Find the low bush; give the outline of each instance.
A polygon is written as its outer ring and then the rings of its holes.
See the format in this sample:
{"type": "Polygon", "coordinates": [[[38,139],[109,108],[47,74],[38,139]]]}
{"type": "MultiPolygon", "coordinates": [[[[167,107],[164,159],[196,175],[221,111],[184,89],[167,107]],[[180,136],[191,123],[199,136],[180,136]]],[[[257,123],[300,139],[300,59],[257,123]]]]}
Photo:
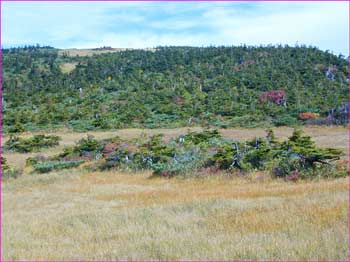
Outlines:
{"type": "Polygon", "coordinates": [[[204,131],[199,133],[195,132],[190,132],[183,136],[181,136],[176,140],[181,143],[181,142],[188,143],[192,143],[196,145],[210,142],[213,139],[218,138],[216,139],[220,139],[222,138],[218,130],[204,130],[204,131]]]}
{"type": "MultiPolygon", "coordinates": [[[[320,148],[316,147],[310,136],[303,136],[301,130],[295,130],[290,138],[282,143],[277,148],[276,161],[274,161],[273,173],[277,176],[284,177],[288,176],[292,172],[297,171],[301,172],[301,176],[307,177],[308,176],[323,176],[324,172],[321,171],[334,167],[333,161],[339,160],[342,153],[340,150],[329,148],[320,148]]],[[[327,176],[331,174],[330,172],[327,176]]]]}
{"type": "Polygon", "coordinates": [[[43,162],[47,160],[47,158],[41,155],[35,155],[37,156],[29,157],[26,159],[26,166],[33,166],[38,163],[41,162],[43,162]]]}
{"type": "Polygon", "coordinates": [[[62,153],[55,157],[53,158],[57,160],[62,159],[68,160],[72,158],[82,157],[88,160],[98,159],[98,158],[102,157],[102,151],[104,147],[104,143],[101,141],[96,140],[93,136],[89,135],[85,138],[83,138],[77,142],[75,146],[69,146],[65,147],[62,153]]]}
{"type": "Polygon", "coordinates": [[[5,148],[8,150],[16,152],[25,153],[36,151],[39,151],[40,149],[53,147],[59,145],[60,137],[53,135],[35,135],[32,137],[26,138],[22,138],[15,136],[10,136],[9,140],[5,143],[5,148]]]}
{"type": "Polygon", "coordinates": [[[93,121],[87,120],[72,120],[70,121],[69,122],[69,127],[70,127],[75,131],[81,132],[82,131],[90,131],[95,129],[95,127],[92,122],[93,121]]]}
{"type": "Polygon", "coordinates": [[[20,122],[16,122],[15,125],[14,125],[9,128],[8,129],[8,133],[12,133],[10,134],[16,133],[20,133],[25,132],[25,128],[24,127],[20,122]]]}
{"type": "Polygon", "coordinates": [[[160,162],[152,163],[150,166],[153,171],[155,175],[161,175],[159,176],[169,177],[177,175],[191,175],[192,172],[198,169],[203,166],[204,162],[205,156],[203,156],[203,151],[198,147],[194,147],[190,148],[179,148],[176,153],[165,162],[160,162]]]}
{"type": "Polygon", "coordinates": [[[330,162],[340,159],[341,150],[326,148],[317,148],[309,136],[304,136],[301,131],[295,130],[293,134],[288,140],[281,143],[277,142],[274,138],[273,134],[270,130],[266,138],[259,138],[243,143],[233,142],[235,143],[229,143],[218,149],[217,153],[211,157],[207,163],[207,166],[216,166],[222,169],[238,169],[246,172],[252,170],[270,170],[273,175],[279,177],[286,177],[298,173],[300,178],[306,177],[323,176],[346,176],[346,172],[331,172],[335,165],[330,162]]]}
{"type": "Polygon", "coordinates": [[[50,172],[54,170],[58,170],[76,167],[80,165],[86,161],[83,160],[79,160],[75,161],[54,161],[40,162],[33,165],[35,171],[41,173],[46,173],[50,172]]]}
{"type": "Polygon", "coordinates": [[[285,178],[287,180],[294,181],[298,179],[313,177],[332,177],[347,176],[347,171],[342,167],[332,162],[339,160],[342,153],[338,149],[318,148],[309,136],[305,136],[301,131],[295,130],[292,136],[282,142],[277,141],[271,129],[267,131],[267,136],[253,139],[242,143],[231,139],[223,138],[217,130],[206,130],[202,132],[191,132],[173,139],[166,141],[162,135],[156,135],[149,138],[142,136],[131,141],[124,141],[118,137],[99,141],[91,136],[82,139],[74,146],[65,148],[63,153],[43,161],[37,158],[28,160],[34,165],[34,169],[39,172],[48,172],[55,169],[68,168],[76,166],[85,161],[100,159],[96,167],[102,170],[114,168],[133,171],[146,170],[152,170],[155,175],[170,177],[178,175],[190,175],[204,173],[200,170],[213,170],[243,174],[256,171],[270,172],[272,176],[285,178]]]}
{"type": "MultiPolygon", "coordinates": [[[[103,167],[103,169],[106,169],[114,167],[120,167],[118,168],[126,167],[132,163],[133,162],[135,162],[133,158],[135,158],[134,157],[133,153],[126,148],[117,148],[114,152],[105,159],[105,163],[103,167]]],[[[140,169],[140,166],[139,166],[134,169],[140,169]]]]}
{"type": "Polygon", "coordinates": [[[298,120],[295,118],[289,115],[279,115],[275,117],[272,122],[275,126],[294,126],[298,125],[298,120]]]}

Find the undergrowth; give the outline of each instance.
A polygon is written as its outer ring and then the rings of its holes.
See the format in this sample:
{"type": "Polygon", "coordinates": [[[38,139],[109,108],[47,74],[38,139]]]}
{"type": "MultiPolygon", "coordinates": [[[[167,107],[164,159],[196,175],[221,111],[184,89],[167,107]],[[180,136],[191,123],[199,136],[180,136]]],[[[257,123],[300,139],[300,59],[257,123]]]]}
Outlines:
{"type": "Polygon", "coordinates": [[[154,175],[168,177],[179,176],[191,176],[197,174],[203,174],[203,170],[210,170],[210,173],[228,172],[244,174],[256,171],[262,171],[270,173],[274,177],[281,177],[287,180],[295,180],[314,177],[342,177],[347,175],[348,171],[344,163],[338,161],[342,154],[340,150],[329,148],[318,148],[309,136],[304,135],[300,130],[295,130],[292,136],[281,142],[277,141],[272,131],[268,129],[266,137],[262,137],[243,142],[233,140],[222,137],[218,131],[209,129],[202,132],[191,132],[173,139],[166,142],[162,134],[149,137],[141,136],[129,142],[118,137],[102,140],[97,140],[91,135],[78,141],[75,146],[66,147],[62,153],[47,159],[29,158],[26,163],[33,166],[35,171],[42,173],[57,169],[75,167],[86,161],[93,163],[93,168],[101,170],[116,169],[133,171],[152,170],[154,175]]]}
{"type": "Polygon", "coordinates": [[[44,148],[48,148],[58,146],[61,139],[59,136],[51,135],[35,135],[31,137],[27,138],[22,138],[17,136],[13,136],[11,135],[9,139],[5,144],[5,149],[16,152],[25,153],[38,151],[44,148]]]}

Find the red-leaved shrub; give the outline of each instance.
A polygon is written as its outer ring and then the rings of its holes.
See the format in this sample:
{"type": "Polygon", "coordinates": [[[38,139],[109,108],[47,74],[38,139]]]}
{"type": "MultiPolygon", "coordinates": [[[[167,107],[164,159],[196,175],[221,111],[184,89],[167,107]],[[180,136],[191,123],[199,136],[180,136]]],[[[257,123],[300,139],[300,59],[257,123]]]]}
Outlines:
{"type": "Polygon", "coordinates": [[[268,91],[261,94],[259,98],[259,101],[263,103],[268,102],[272,102],[278,105],[284,105],[286,101],[286,94],[284,90],[274,90],[272,91],[268,91]]]}

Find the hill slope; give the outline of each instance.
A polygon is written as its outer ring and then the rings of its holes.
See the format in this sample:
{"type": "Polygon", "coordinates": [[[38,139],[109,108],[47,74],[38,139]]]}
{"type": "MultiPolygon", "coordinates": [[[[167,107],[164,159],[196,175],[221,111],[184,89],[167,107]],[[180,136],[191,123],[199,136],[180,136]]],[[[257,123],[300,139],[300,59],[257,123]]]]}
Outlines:
{"type": "Polygon", "coordinates": [[[347,62],[344,58],[314,48],[302,46],[298,47],[279,46],[253,47],[239,46],[241,47],[209,47],[205,48],[185,47],[160,47],[155,50],[128,50],[117,52],[103,52],[87,56],[71,56],[60,50],[47,47],[43,48],[33,47],[10,49],[3,50],[3,90],[4,94],[3,113],[3,123],[5,132],[15,125],[23,126],[27,129],[33,129],[64,126],[82,130],[103,129],[127,127],[173,127],[191,125],[241,126],[276,125],[291,125],[301,123],[297,118],[300,112],[314,112],[326,117],[331,108],[343,104],[348,97],[347,62]],[[283,105],[269,98],[267,91],[281,90],[287,103],[283,105]]]}

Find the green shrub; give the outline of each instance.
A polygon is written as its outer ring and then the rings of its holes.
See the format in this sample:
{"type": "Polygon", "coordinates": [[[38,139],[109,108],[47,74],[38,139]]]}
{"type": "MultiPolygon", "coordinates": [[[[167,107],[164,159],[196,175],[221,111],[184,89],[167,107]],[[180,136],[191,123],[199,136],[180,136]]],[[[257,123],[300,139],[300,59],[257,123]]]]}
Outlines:
{"type": "Polygon", "coordinates": [[[243,161],[244,151],[245,153],[245,148],[242,143],[235,142],[231,142],[233,143],[228,143],[219,148],[218,149],[216,153],[210,158],[209,158],[207,162],[207,166],[215,166],[221,169],[231,169],[236,168],[242,170],[243,170],[247,169],[246,165],[243,161]]]}
{"type": "Polygon", "coordinates": [[[8,133],[20,133],[25,132],[25,128],[24,127],[20,122],[16,122],[15,125],[11,126],[8,130],[8,133]]]}
{"type": "Polygon", "coordinates": [[[196,145],[209,142],[213,139],[219,139],[222,137],[221,136],[217,129],[211,130],[208,129],[201,132],[190,132],[183,136],[181,136],[176,140],[179,142],[183,142],[189,144],[187,143],[192,143],[196,145]]]}
{"type": "Polygon", "coordinates": [[[77,142],[75,149],[79,151],[95,152],[100,150],[103,148],[103,144],[99,141],[95,139],[92,135],[88,135],[87,138],[83,138],[77,142]]]}
{"type": "Polygon", "coordinates": [[[35,155],[37,156],[29,157],[26,159],[26,166],[32,166],[40,162],[42,162],[46,161],[46,157],[39,155],[35,155]]]}
{"type": "Polygon", "coordinates": [[[100,118],[97,118],[92,121],[92,125],[97,128],[104,129],[108,129],[110,128],[110,124],[109,124],[108,120],[104,119],[106,118],[98,117],[100,118]]]}
{"type": "Polygon", "coordinates": [[[22,138],[15,136],[10,136],[9,140],[5,143],[5,148],[8,150],[16,152],[25,153],[29,152],[38,151],[43,148],[48,148],[53,147],[59,145],[60,137],[53,135],[34,135],[33,137],[27,138],[22,138]]]}
{"type": "Polygon", "coordinates": [[[163,176],[168,177],[181,174],[182,175],[190,175],[194,171],[198,169],[203,166],[205,157],[204,158],[203,153],[199,147],[194,147],[190,148],[182,148],[178,149],[174,156],[170,158],[167,162],[152,163],[150,166],[154,173],[154,174],[163,176]]]}
{"type": "Polygon", "coordinates": [[[249,148],[245,154],[242,162],[246,163],[246,165],[248,165],[253,169],[259,169],[259,170],[268,168],[267,167],[269,162],[272,161],[273,157],[273,153],[274,147],[270,145],[268,140],[263,138],[256,138],[256,139],[249,142],[247,144],[249,148]]]}
{"type": "Polygon", "coordinates": [[[220,128],[227,128],[232,124],[228,121],[224,121],[219,119],[217,120],[216,120],[213,122],[212,123],[213,126],[220,128]]]}
{"type": "Polygon", "coordinates": [[[90,131],[95,129],[97,128],[93,125],[92,121],[88,120],[73,120],[69,121],[69,126],[75,131],[90,131]]]}
{"type": "Polygon", "coordinates": [[[99,158],[96,156],[100,156],[102,152],[104,146],[104,142],[96,140],[92,135],[89,135],[85,138],[83,138],[78,141],[74,146],[68,146],[64,148],[63,152],[53,158],[57,160],[64,158],[68,158],[85,157],[90,159],[94,159],[99,158]]]}
{"type": "Polygon", "coordinates": [[[54,161],[40,162],[36,164],[34,164],[34,170],[40,173],[46,173],[50,172],[54,170],[66,169],[76,167],[80,165],[86,161],[82,160],[78,160],[76,161],[54,161]]]}
{"type": "Polygon", "coordinates": [[[164,163],[168,162],[170,158],[174,156],[175,151],[174,147],[171,146],[163,141],[163,135],[154,135],[149,139],[145,142],[140,139],[134,141],[135,144],[124,142],[120,142],[120,144],[113,153],[106,157],[105,162],[101,167],[103,169],[108,168],[117,167],[125,169],[125,168],[135,170],[150,169],[152,164],[160,163],[164,163]],[[138,143],[138,146],[134,145],[138,143]]]}
{"type": "Polygon", "coordinates": [[[298,121],[296,118],[289,115],[280,115],[282,116],[277,116],[277,117],[273,119],[273,124],[276,126],[294,126],[298,125],[299,122],[298,121]]]}
{"type": "Polygon", "coordinates": [[[141,147],[141,149],[144,155],[144,157],[149,157],[152,159],[152,163],[162,163],[167,162],[170,158],[174,156],[175,152],[175,148],[172,147],[165,143],[163,139],[163,134],[158,134],[160,135],[155,135],[151,137],[149,141],[146,144],[141,147]]]}
{"type": "Polygon", "coordinates": [[[222,169],[239,169],[243,171],[249,171],[253,169],[270,170],[274,176],[286,177],[294,172],[300,172],[301,177],[320,176],[322,169],[327,170],[332,166],[331,162],[339,159],[341,154],[341,150],[326,148],[318,148],[309,136],[303,136],[301,131],[295,130],[290,138],[286,141],[282,143],[278,143],[275,139],[272,131],[270,129],[266,138],[259,138],[243,143],[232,142],[220,147],[214,155],[207,161],[207,166],[216,166],[222,169]]]}
{"type": "Polygon", "coordinates": [[[131,163],[133,160],[133,156],[132,152],[131,152],[125,148],[119,148],[115,151],[105,159],[105,162],[103,166],[102,167],[101,165],[102,169],[106,169],[116,167],[122,167],[124,164],[124,167],[131,163]]]}
{"type": "Polygon", "coordinates": [[[124,141],[118,137],[99,141],[91,136],[79,140],[75,146],[65,148],[64,152],[52,158],[48,161],[36,158],[27,159],[38,172],[48,172],[54,169],[66,168],[77,165],[80,161],[97,159],[101,156],[104,161],[100,161],[98,168],[103,169],[116,168],[126,170],[152,170],[155,175],[167,176],[184,175],[191,175],[204,168],[228,170],[229,172],[239,170],[242,174],[257,170],[269,171],[274,176],[283,177],[289,180],[318,176],[333,177],[346,175],[347,171],[334,166],[332,162],[340,158],[341,151],[334,149],[318,148],[309,136],[303,135],[301,131],[295,130],[292,136],[283,142],[278,142],[271,130],[267,130],[267,137],[257,138],[244,142],[239,142],[222,137],[217,130],[206,130],[202,132],[191,132],[165,142],[163,135],[156,135],[149,138],[142,136],[131,141],[124,141]]]}
{"type": "Polygon", "coordinates": [[[152,128],[171,127],[176,127],[180,125],[178,124],[177,123],[178,117],[174,115],[162,114],[155,114],[145,120],[144,123],[143,123],[146,128],[152,128]]]}
{"type": "Polygon", "coordinates": [[[342,153],[341,150],[328,148],[320,148],[316,147],[310,136],[303,136],[301,130],[295,130],[292,135],[288,140],[283,142],[278,150],[278,154],[276,155],[276,159],[275,164],[273,168],[273,173],[277,176],[286,176],[293,171],[299,171],[306,176],[317,176],[322,168],[328,168],[332,166],[332,162],[339,159],[342,153]]]}
{"type": "Polygon", "coordinates": [[[62,153],[58,154],[59,155],[52,157],[57,160],[58,160],[62,158],[71,157],[76,157],[80,156],[80,152],[76,150],[74,146],[65,146],[62,153]]]}
{"type": "Polygon", "coordinates": [[[8,166],[7,159],[4,157],[2,156],[0,157],[1,161],[1,165],[2,171],[6,171],[10,169],[9,164],[8,166]]]}

